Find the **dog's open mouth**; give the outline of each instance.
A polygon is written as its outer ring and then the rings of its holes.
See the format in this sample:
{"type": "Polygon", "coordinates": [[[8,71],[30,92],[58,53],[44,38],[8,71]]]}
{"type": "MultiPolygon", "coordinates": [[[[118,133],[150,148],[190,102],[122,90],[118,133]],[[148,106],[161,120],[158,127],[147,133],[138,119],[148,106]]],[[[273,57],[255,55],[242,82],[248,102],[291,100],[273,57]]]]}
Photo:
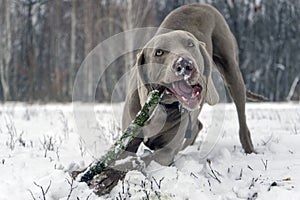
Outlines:
{"type": "Polygon", "coordinates": [[[202,88],[199,84],[193,85],[189,85],[185,80],[182,80],[174,82],[167,88],[167,94],[173,94],[180,102],[183,106],[184,107],[192,110],[198,107],[200,103],[201,98],[201,94],[202,88]]]}

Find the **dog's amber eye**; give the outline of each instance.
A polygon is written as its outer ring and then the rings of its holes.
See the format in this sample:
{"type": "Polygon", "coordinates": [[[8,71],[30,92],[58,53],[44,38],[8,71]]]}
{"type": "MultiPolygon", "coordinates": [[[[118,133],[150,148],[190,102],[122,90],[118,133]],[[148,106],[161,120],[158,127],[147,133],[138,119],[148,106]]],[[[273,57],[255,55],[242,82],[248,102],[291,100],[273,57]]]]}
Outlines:
{"type": "Polygon", "coordinates": [[[160,49],[159,49],[155,51],[155,56],[162,56],[164,53],[164,51],[160,49]]]}
{"type": "Polygon", "coordinates": [[[194,47],[195,46],[193,42],[192,41],[188,41],[188,46],[190,47],[194,47]]]}

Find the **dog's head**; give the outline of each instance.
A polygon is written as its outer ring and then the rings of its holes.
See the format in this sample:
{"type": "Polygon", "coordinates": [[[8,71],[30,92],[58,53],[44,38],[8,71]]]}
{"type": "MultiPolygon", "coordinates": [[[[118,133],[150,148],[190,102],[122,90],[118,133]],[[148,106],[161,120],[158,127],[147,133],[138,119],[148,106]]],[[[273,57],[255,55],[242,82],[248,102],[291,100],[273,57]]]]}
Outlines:
{"type": "Polygon", "coordinates": [[[165,89],[166,93],[163,97],[162,102],[168,105],[178,100],[187,110],[194,110],[198,108],[205,99],[211,106],[217,103],[219,98],[211,77],[212,61],[205,48],[205,44],[202,42],[197,40],[191,33],[184,31],[172,31],[154,37],[149,41],[138,55],[135,70],[137,70],[138,90],[141,106],[145,103],[148,94],[151,90],[161,88],[165,89]]]}

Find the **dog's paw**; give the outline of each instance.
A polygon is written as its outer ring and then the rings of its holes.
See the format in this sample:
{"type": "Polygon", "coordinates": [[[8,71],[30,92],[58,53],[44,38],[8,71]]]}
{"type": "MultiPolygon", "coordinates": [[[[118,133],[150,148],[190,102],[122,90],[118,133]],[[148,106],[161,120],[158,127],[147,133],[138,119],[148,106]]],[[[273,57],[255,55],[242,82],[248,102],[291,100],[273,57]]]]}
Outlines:
{"type": "Polygon", "coordinates": [[[124,179],[127,172],[123,171],[121,171],[114,169],[110,168],[95,176],[91,182],[90,186],[94,191],[99,196],[107,194],[117,185],[119,180],[123,180],[124,179]]]}

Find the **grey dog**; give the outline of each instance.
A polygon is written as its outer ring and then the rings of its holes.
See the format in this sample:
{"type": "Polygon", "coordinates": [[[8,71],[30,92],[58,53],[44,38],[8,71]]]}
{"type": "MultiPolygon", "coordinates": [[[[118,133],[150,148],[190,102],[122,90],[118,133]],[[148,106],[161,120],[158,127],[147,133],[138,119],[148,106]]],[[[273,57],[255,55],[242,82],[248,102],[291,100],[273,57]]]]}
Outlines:
{"type": "MultiPolygon", "coordinates": [[[[222,76],[236,106],[239,123],[239,133],[240,141],[245,152],[250,153],[254,152],[249,130],[246,123],[245,106],[246,98],[252,94],[246,91],[238,61],[238,49],[236,41],[223,16],[212,6],[204,4],[193,4],[180,7],[171,12],[163,21],[154,37],[149,41],[137,56],[137,61],[132,71],[128,94],[125,103],[122,126],[126,128],[139,111],[145,102],[150,91],[156,89],[164,89],[165,93],[154,115],[149,122],[143,129],[141,134],[131,142],[121,159],[135,154],[142,142],[151,149],[152,153],[143,158],[146,165],[153,160],[163,165],[168,165],[172,164],[174,157],[178,152],[194,142],[203,125],[197,118],[205,101],[212,106],[220,100],[211,76],[212,68],[216,67],[222,76]]],[[[102,191],[116,184],[118,179],[123,178],[124,174],[109,170],[101,175],[97,182],[102,184],[102,191]]],[[[127,165],[125,168],[129,170],[135,167],[127,165]]]]}

